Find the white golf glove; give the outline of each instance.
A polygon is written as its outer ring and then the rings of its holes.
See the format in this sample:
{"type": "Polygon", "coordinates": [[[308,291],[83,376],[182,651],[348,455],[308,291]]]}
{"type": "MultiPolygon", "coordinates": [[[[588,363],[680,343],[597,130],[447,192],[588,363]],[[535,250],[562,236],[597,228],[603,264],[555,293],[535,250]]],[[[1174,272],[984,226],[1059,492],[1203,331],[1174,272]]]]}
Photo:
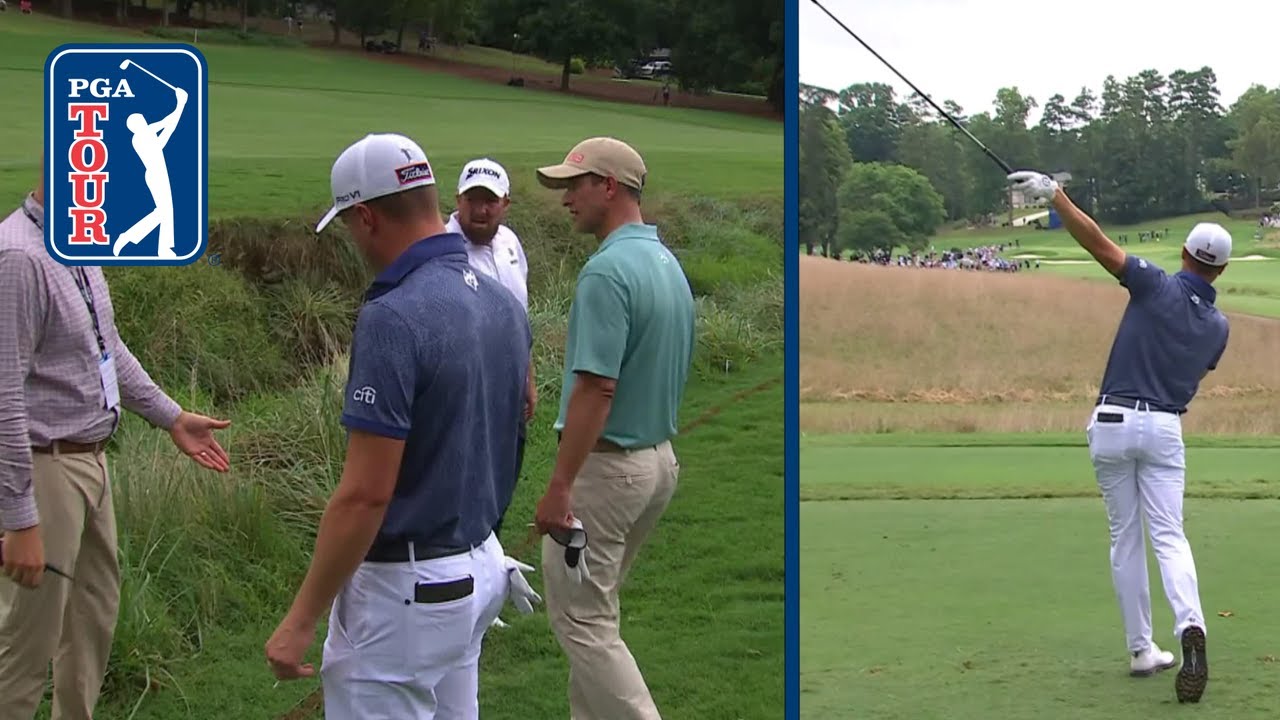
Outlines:
{"type": "Polygon", "coordinates": [[[590,577],[586,556],[587,550],[587,538],[585,530],[580,519],[574,518],[571,527],[567,532],[561,531],[552,532],[552,539],[564,547],[564,568],[567,574],[572,581],[579,584],[585,579],[590,577]]]}
{"type": "Polygon", "coordinates": [[[1011,189],[1022,193],[1025,199],[1035,201],[1051,201],[1059,187],[1056,181],[1044,174],[1033,171],[1016,171],[1007,176],[1011,189]]]}
{"type": "Polygon", "coordinates": [[[590,575],[586,558],[587,548],[578,549],[566,548],[565,559],[565,568],[568,575],[573,582],[581,584],[583,580],[589,579],[590,575]],[[577,556],[575,565],[570,566],[571,556],[576,553],[577,556]]]}
{"type": "Polygon", "coordinates": [[[509,578],[508,598],[520,613],[529,614],[533,612],[533,605],[542,602],[542,597],[529,585],[522,572],[535,572],[534,568],[510,557],[505,557],[504,562],[509,578]]]}

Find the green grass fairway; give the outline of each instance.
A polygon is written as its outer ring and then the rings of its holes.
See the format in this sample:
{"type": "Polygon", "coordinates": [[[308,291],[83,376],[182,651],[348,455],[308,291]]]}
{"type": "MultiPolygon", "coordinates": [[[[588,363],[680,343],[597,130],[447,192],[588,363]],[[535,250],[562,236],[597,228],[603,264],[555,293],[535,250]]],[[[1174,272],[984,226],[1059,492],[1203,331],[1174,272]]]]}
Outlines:
{"type": "MultiPolygon", "coordinates": [[[[1280,318],[1280,244],[1260,242],[1254,238],[1259,230],[1256,221],[1235,220],[1220,214],[1204,214],[1148,222],[1133,226],[1102,225],[1104,230],[1113,240],[1126,233],[1130,241],[1123,248],[1128,252],[1146,257],[1171,272],[1180,268],[1181,243],[1197,222],[1215,222],[1223,225],[1233,236],[1233,261],[1215,285],[1219,288],[1219,304],[1224,310],[1280,318]],[[1158,242],[1138,242],[1139,231],[1163,231],[1167,228],[1170,232],[1158,242]],[[1263,256],[1266,260],[1242,260],[1253,255],[1263,256]]],[[[1038,231],[1033,228],[950,232],[939,236],[932,243],[939,248],[961,247],[965,248],[1019,241],[1021,247],[1005,249],[1004,257],[1035,256],[1041,258],[1041,267],[1031,272],[1046,272],[1107,282],[1115,282],[1074,240],[1065,230],[1038,231]]]]}
{"type": "MultiPolygon", "coordinates": [[[[703,111],[604,103],[434,74],[349,53],[254,46],[205,45],[210,75],[209,209],[224,256],[184,268],[110,268],[108,274],[122,336],[155,379],[187,408],[233,420],[219,438],[232,457],[232,472],[219,477],[194,471],[161,433],[128,415],[109,450],[121,538],[122,604],[109,674],[95,717],[102,720],[317,719],[319,680],[275,684],[262,647],[286,612],[311,558],[315,523],[341,472],[346,437],[334,414],[341,403],[345,349],[355,311],[368,279],[339,229],[318,239],[297,224],[327,208],[330,165],[341,150],[367,132],[401,131],[420,141],[432,161],[447,210],[464,160],[489,155],[512,171],[514,196],[508,223],[518,231],[530,260],[530,312],[539,394],[522,473],[501,534],[508,553],[537,567],[539,552],[521,543],[552,470],[562,356],[574,276],[596,241],[572,233],[557,194],[537,186],[534,168],[560,162],[576,141],[609,134],[632,142],[649,166],[644,212],[677,251],[699,299],[698,346],[674,445],[682,466],[677,494],[621,591],[622,630],[664,717],[670,720],[772,720],[781,717],[784,698],[783,414],[780,263],[783,150],[781,123],[703,111]]],[[[17,12],[13,3],[0,28],[0,204],[12,209],[36,180],[42,143],[42,69],[48,51],[65,42],[156,39],[17,12]]],[[[490,632],[482,655],[480,713],[487,720],[546,720],[568,717],[567,665],[541,608],[528,617],[504,609],[510,627],[490,632]]],[[[326,630],[322,621],[306,660],[319,664],[326,630]]],[[[135,92],[152,89],[148,77],[130,78],[135,92]]],[[[527,577],[540,590],[541,571],[527,577]]]]}
{"type": "MultiPolygon", "coordinates": [[[[779,123],[713,112],[596,102],[478,82],[321,50],[201,45],[209,67],[209,203],[211,217],[233,214],[284,214],[323,206],[329,193],[329,170],[339,151],[369,131],[401,131],[420,141],[438,174],[442,195],[451,197],[463,162],[475,156],[491,155],[511,171],[515,203],[551,193],[538,186],[533,171],[537,166],[559,162],[576,141],[595,135],[614,135],[630,142],[644,155],[649,171],[649,192],[659,195],[713,194],[719,197],[780,194],[783,158],[782,129],[779,123]]],[[[6,16],[0,27],[0,95],[10,100],[0,105],[0,127],[7,142],[0,143],[0,198],[15,198],[30,185],[43,140],[42,83],[44,60],[51,49],[67,41],[156,41],[150,35],[113,33],[100,27],[35,16],[6,16]]],[[[146,78],[138,78],[137,91],[150,88],[146,78]]]]}
{"type": "MultiPolygon", "coordinates": [[[[1222,719],[1275,717],[1280,686],[1280,620],[1274,615],[1271,573],[1259,553],[1271,545],[1280,494],[1280,441],[1244,438],[1189,439],[1186,527],[1196,558],[1210,641],[1211,682],[1200,707],[1180,707],[1173,695],[1173,672],[1142,680],[1128,678],[1122,625],[1109,578],[1107,517],[1095,490],[1084,441],[1064,436],[915,436],[811,437],[802,446],[801,475],[802,717],[827,720],[1105,719],[1187,713],[1222,719]]],[[[1176,653],[1172,623],[1154,557],[1150,557],[1154,640],[1176,653]]]]}

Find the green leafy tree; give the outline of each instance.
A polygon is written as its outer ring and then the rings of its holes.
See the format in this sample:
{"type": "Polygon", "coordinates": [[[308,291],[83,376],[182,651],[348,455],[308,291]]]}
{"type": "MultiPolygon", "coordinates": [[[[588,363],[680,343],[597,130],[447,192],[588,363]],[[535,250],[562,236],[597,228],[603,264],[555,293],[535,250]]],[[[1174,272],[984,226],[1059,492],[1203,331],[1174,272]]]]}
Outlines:
{"type": "Polygon", "coordinates": [[[825,104],[832,99],[833,93],[814,88],[802,89],[799,116],[799,176],[798,180],[799,208],[799,238],[808,253],[813,254],[814,246],[821,246],[829,256],[839,221],[838,188],[853,163],[834,112],[825,104]]]}
{"type": "Polygon", "coordinates": [[[858,162],[851,167],[839,190],[840,223],[837,235],[839,248],[866,251],[881,248],[888,249],[901,242],[913,250],[923,248],[945,219],[944,201],[925,176],[913,169],[897,164],[858,162]],[[890,219],[894,232],[877,237],[868,229],[884,230],[882,221],[874,216],[877,212],[890,219]]]}
{"type": "Polygon", "coordinates": [[[519,31],[523,45],[539,56],[562,66],[560,89],[565,92],[569,89],[573,57],[581,57],[591,60],[616,56],[616,48],[629,46],[629,36],[621,22],[631,11],[630,0],[602,3],[585,0],[531,0],[523,5],[524,14],[519,31]]]}

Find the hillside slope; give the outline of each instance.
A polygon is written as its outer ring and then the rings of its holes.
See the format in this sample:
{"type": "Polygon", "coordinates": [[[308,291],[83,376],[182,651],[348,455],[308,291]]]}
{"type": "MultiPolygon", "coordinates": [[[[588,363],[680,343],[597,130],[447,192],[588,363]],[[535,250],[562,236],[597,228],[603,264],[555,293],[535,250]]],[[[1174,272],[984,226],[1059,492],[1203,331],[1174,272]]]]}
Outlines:
{"type": "MultiPolygon", "coordinates": [[[[1111,341],[1128,296],[1122,287],[1031,272],[1014,275],[875,267],[802,256],[800,265],[801,367],[802,424],[813,430],[1081,430],[1104,368],[1111,341]]],[[[1280,434],[1280,320],[1230,314],[1232,340],[1218,371],[1209,375],[1186,419],[1186,430],[1280,434]]]]}

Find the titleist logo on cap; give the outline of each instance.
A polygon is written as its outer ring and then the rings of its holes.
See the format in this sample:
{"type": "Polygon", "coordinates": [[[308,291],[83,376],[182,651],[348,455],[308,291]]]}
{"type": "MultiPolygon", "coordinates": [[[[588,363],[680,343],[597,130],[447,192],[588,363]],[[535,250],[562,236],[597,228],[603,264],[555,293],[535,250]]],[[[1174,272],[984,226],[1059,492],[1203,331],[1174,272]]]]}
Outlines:
{"type": "Polygon", "coordinates": [[[1207,262],[1212,263],[1216,262],[1216,255],[1208,252],[1202,249],[1196,249],[1193,254],[1198,258],[1207,262]]]}
{"type": "Polygon", "coordinates": [[[432,171],[429,164],[425,162],[420,162],[405,166],[395,169],[401,186],[415,181],[432,178],[432,171]]]}

